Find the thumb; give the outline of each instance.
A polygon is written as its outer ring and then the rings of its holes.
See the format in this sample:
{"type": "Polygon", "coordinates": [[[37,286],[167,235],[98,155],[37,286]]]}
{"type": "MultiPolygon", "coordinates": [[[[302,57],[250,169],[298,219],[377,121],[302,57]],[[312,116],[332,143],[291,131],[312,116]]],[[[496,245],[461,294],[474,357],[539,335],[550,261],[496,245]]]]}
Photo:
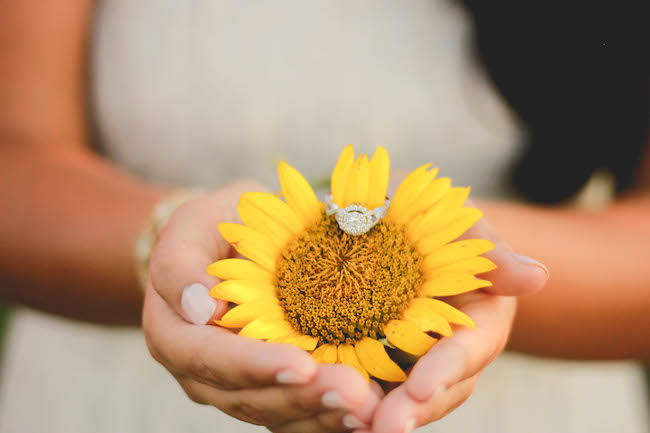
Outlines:
{"type": "Polygon", "coordinates": [[[550,275],[546,266],[534,259],[514,252],[508,244],[497,234],[495,230],[483,217],[461,237],[467,239],[476,238],[489,240],[495,245],[494,249],[482,255],[494,263],[497,268],[480,276],[490,281],[493,285],[483,290],[497,295],[514,296],[533,294],[541,290],[546,284],[550,275]]]}
{"type": "Polygon", "coordinates": [[[242,192],[265,189],[254,182],[237,182],[215,192],[187,202],[176,210],[160,234],[150,265],[150,281],[152,286],[176,313],[190,323],[199,324],[212,324],[227,311],[227,302],[215,299],[210,296],[210,289],[220,281],[206,272],[207,266],[217,260],[229,257],[232,251],[230,246],[217,231],[217,222],[238,222],[236,207],[242,192]]]}

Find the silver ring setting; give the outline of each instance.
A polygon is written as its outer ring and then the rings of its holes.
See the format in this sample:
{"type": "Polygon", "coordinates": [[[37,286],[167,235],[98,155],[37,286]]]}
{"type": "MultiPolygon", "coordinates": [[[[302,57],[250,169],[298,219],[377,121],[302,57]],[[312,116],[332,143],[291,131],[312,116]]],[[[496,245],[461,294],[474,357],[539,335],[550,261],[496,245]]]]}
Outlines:
{"type": "Polygon", "coordinates": [[[330,193],[326,198],[325,202],[326,208],[326,212],[328,216],[334,215],[337,222],[342,231],[353,236],[358,236],[366,233],[380,221],[386,214],[390,203],[390,199],[386,199],[384,205],[371,210],[366,209],[365,207],[359,204],[352,204],[342,209],[334,202],[330,193]]]}

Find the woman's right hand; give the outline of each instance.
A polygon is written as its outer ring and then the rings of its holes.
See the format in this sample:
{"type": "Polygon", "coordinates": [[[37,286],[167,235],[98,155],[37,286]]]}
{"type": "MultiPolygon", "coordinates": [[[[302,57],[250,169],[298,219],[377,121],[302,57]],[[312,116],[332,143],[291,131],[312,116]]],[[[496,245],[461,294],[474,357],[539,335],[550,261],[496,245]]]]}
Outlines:
{"type": "Polygon", "coordinates": [[[269,343],[240,336],[212,324],[226,312],[227,304],[209,297],[209,288],[219,282],[204,270],[211,262],[233,256],[233,250],[217,231],[218,222],[237,222],[236,206],[242,192],[266,189],[255,183],[241,181],[190,201],[175,211],[159,237],[151,262],[143,313],[143,329],[150,352],[176,379],[189,397],[197,403],[208,404],[240,420],[264,426],[277,433],[314,433],[348,431],[370,423],[375,408],[383,393],[374,381],[369,386],[359,374],[346,365],[317,365],[308,353],[292,345],[269,343]]]}

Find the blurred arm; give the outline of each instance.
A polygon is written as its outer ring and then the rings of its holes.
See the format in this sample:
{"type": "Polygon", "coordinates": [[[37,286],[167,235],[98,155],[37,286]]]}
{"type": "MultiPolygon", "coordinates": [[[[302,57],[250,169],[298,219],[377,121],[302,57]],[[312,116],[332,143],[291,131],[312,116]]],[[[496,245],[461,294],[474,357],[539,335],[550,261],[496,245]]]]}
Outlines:
{"type": "Polygon", "coordinates": [[[86,63],[85,59],[92,3],[86,0],[59,2],[35,0],[0,0],[0,138],[0,297],[8,301],[22,303],[44,310],[81,319],[107,323],[139,323],[142,296],[137,286],[132,257],[133,241],[161,191],[140,183],[87,150],[85,124],[86,63]]]}
{"type": "Polygon", "coordinates": [[[599,212],[546,208],[500,203],[480,203],[488,220],[517,251],[540,260],[549,268],[551,276],[547,287],[537,295],[520,298],[519,309],[509,348],[539,355],[575,358],[609,359],[624,358],[650,358],[650,189],[646,185],[634,194],[599,212]]]}

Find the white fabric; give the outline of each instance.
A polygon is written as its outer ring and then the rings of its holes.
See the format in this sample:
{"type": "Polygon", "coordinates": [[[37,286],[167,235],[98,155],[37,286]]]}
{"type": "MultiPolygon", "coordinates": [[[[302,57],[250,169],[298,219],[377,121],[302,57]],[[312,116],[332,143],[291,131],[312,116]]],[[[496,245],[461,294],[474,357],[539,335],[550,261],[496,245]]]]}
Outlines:
{"type": "Polygon", "coordinates": [[[285,158],[312,179],[328,176],[342,147],[350,142],[367,153],[379,145],[388,147],[394,167],[411,168],[425,160],[436,163],[460,185],[471,184],[477,193],[500,193],[518,132],[484,79],[479,79],[467,49],[470,37],[463,14],[443,2],[416,1],[403,8],[390,1],[332,2],[197,1],[179,2],[150,0],[134,2],[116,0],[105,2],[97,21],[95,68],[95,98],[99,126],[108,155],[133,170],[156,179],[180,183],[220,184],[239,176],[252,176],[277,186],[275,170],[278,159],[285,158]]]}
{"type": "MultiPolygon", "coordinates": [[[[381,144],[388,148],[394,168],[411,168],[432,160],[458,185],[472,185],[474,194],[496,196],[505,194],[506,171],[514,155],[519,130],[472,60],[469,49],[470,28],[466,17],[450,2],[417,0],[402,2],[382,0],[310,2],[302,1],[198,1],[114,0],[102,2],[96,18],[93,64],[93,101],[105,153],[116,162],[151,179],[177,184],[218,185],[240,176],[255,177],[276,187],[275,164],[284,157],[314,181],[328,176],[342,147],[351,142],[368,153],[381,144]]],[[[92,327],[29,312],[16,314],[6,350],[0,401],[0,432],[134,432],[256,432],[265,430],[236,421],[211,408],[191,403],[171,376],[149,356],[140,331],[92,327]]],[[[505,354],[486,370],[469,402],[439,423],[423,428],[421,432],[492,433],[640,433],[648,430],[641,372],[634,363],[585,363],[552,361],[505,354]]]]}

